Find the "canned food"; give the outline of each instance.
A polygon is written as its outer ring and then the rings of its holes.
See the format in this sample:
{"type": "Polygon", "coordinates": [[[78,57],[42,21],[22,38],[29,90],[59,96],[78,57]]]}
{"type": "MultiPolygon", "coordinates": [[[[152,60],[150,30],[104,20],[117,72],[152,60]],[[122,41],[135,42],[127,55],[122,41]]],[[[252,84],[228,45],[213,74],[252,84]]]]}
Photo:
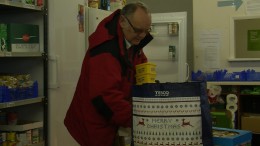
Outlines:
{"type": "Polygon", "coordinates": [[[7,136],[6,132],[2,132],[1,135],[2,141],[6,141],[7,140],[6,136],[7,136]]]}
{"type": "Polygon", "coordinates": [[[16,146],[16,142],[14,141],[8,141],[7,144],[7,146],[16,146]]]}
{"type": "Polygon", "coordinates": [[[6,141],[5,140],[2,144],[2,146],[8,146],[8,142],[6,141]]]}
{"type": "Polygon", "coordinates": [[[7,141],[16,141],[16,133],[14,132],[8,132],[7,135],[7,141]]]}

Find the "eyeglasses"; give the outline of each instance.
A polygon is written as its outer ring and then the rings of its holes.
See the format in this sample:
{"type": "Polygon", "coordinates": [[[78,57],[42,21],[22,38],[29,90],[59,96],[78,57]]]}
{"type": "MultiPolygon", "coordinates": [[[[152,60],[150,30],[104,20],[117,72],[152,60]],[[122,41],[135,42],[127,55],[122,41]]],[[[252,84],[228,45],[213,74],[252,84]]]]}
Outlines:
{"type": "Polygon", "coordinates": [[[127,21],[134,31],[135,33],[140,34],[144,32],[147,34],[147,33],[151,32],[151,28],[150,28],[146,30],[141,29],[134,27],[128,18],[124,16],[124,17],[127,21]]]}

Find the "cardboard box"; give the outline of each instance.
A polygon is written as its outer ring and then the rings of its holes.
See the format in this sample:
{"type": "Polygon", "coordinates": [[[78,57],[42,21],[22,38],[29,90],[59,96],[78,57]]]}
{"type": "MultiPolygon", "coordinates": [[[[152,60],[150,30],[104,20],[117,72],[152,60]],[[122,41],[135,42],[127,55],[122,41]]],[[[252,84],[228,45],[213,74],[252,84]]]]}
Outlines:
{"type": "Polygon", "coordinates": [[[252,132],[243,130],[231,129],[225,128],[221,128],[213,127],[213,138],[214,146],[251,146],[252,134],[252,132]]]}
{"type": "Polygon", "coordinates": [[[1,47],[1,51],[6,52],[4,51],[13,52],[38,52],[40,51],[39,38],[39,27],[38,25],[26,24],[2,24],[4,23],[0,24],[0,31],[1,47]]]}
{"type": "Polygon", "coordinates": [[[260,115],[242,115],[241,118],[241,129],[251,131],[254,133],[260,133],[260,124],[259,126],[260,120],[260,115]]]}

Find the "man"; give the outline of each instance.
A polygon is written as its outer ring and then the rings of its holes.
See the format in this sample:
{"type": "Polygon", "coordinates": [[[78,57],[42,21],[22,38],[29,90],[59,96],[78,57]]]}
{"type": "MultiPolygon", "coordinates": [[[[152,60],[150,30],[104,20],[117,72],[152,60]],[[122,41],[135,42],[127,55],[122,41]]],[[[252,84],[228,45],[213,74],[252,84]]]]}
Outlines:
{"type": "Polygon", "coordinates": [[[65,118],[64,123],[70,133],[77,142],[82,146],[114,146],[116,136],[119,127],[131,127],[132,120],[131,109],[131,92],[132,86],[135,82],[135,65],[142,63],[147,62],[147,59],[143,52],[142,48],[152,40],[152,36],[149,34],[151,23],[151,14],[145,5],[139,2],[126,5],[122,10],[116,11],[100,22],[96,30],[89,38],[89,47],[84,59],[80,76],[74,96],[65,118]]]}

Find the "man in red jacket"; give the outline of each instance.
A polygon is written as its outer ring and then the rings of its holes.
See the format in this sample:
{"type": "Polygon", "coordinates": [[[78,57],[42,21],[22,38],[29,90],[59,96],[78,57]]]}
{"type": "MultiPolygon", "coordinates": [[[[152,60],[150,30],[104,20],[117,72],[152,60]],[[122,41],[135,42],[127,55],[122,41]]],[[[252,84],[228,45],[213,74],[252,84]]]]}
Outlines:
{"type": "Polygon", "coordinates": [[[84,59],[80,75],[75,93],[65,118],[64,123],[73,138],[82,146],[112,146],[115,144],[115,140],[119,127],[131,127],[132,122],[131,101],[131,93],[132,85],[135,84],[135,65],[142,63],[147,62],[147,58],[143,52],[143,47],[149,43],[153,39],[149,32],[150,32],[151,20],[151,15],[146,6],[143,3],[138,2],[128,4],[121,10],[116,11],[101,21],[96,30],[89,38],[89,47],[84,59]]]}

